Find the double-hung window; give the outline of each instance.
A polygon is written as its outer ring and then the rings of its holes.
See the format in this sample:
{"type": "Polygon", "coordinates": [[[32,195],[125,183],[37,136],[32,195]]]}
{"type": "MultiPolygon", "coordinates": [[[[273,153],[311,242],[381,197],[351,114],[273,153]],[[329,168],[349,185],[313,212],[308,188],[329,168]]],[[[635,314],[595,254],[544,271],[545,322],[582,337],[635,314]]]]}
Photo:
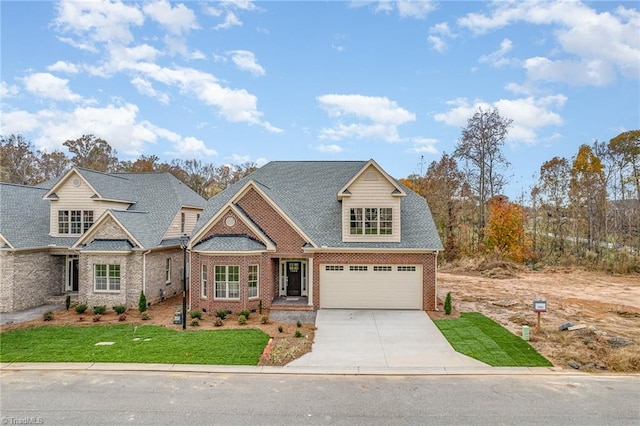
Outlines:
{"type": "Polygon", "coordinates": [[[206,298],[207,296],[207,284],[208,278],[207,274],[208,274],[207,266],[206,264],[202,264],[201,275],[201,297],[206,298]]]}
{"type": "Polygon", "coordinates": [[[249,265],[248,270],[248,298],[258,298],[259,276],[259,269],[258,265],[249,265]]]}
{"type": "Polygon", "coordinates": [[[215,297],[222,299],[239,299],[240,295],[239,266],[231,265],[215,265],[215,297]]]}
{"type": "Polygon", "coordinates": [[[94,212],[91,210],[58,210],[58,234],[81,234],[87,231],[93,223],[94,219],[94,212]]]}
{"type": "Polygon", "coordinates": [[[94,264],[94,289],[97,291],[120,291],[120,264],[94,264]]]}
{"type": "Polygon", "coordinates": [[[391,235],[393,227],[393,219],[392,208],[387,208],[368,207],[364,208],[350,208],[350,235],[391,235]]]}
{"type": "Polygon", "coordinates": [[[171,282],[171,258],[167,258],[165,262],[165,282],[166,284],[170,284],[171,282]]]}

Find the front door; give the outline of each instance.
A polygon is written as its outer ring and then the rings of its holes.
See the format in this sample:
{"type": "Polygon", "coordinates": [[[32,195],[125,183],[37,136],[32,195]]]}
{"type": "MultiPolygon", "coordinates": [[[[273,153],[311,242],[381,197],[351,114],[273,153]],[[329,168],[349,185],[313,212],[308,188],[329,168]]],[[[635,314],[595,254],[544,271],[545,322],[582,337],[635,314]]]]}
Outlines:
{"type": "Polygon", "coordinates": [[[66,291],[78,292],[78,285],[79,281],[78,272],[78,258],[67,258],[67,274],[66,287],[66,291]]]}
{"type": "Polygon", "coordinates": [[[298,262],[287,262],[287,296],[301,296],[301,279],[302,275],[301,266],[301,262],[297,261],[298,262]]]}

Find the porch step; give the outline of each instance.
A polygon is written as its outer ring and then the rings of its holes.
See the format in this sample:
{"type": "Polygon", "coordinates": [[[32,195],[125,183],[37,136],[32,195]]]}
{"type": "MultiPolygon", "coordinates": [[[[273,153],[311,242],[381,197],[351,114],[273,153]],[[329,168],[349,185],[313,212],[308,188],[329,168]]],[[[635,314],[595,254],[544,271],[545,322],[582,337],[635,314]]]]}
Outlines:
{"type": "Polygon", "coordinates": [[[71,300],[72,302],[77,301],[78,297],[77,293],[67,293],[69,294],[65,294],[53,295],[48,297],[47,302],[49,304],[64,304],[66,300],[66,296],[69,295],[71,296],[71,300]]]}
{"type": "Polygon", "coordinates": [[[280,305],[273,304],[270,308],[271,311],[314,311],[314,310],[313,306],[307,305],[284,305],[278,304],[280,305]]]}

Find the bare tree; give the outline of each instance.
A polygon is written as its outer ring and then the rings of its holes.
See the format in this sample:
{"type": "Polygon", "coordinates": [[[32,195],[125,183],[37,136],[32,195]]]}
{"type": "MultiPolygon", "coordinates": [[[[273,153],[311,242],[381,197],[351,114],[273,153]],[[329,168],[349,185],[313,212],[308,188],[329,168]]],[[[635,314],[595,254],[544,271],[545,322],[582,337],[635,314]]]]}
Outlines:
{"type": "Polygon", "coordinates": [[[11,134],[7,137],[0,137],[0,181],[25,185],[33,184],[37,183],[36,171],[37,169],[37,158],[34,152],[34,147],[31,141],[26,140],[22,135],[11,134]]]}

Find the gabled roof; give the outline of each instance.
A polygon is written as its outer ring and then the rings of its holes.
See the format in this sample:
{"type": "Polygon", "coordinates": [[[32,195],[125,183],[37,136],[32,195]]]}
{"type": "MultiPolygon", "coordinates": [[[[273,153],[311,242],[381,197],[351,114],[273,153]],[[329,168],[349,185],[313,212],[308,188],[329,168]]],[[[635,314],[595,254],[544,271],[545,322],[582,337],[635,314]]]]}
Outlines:
{"type": "Polygon", "coordinates": [[[399,182],[397,182],[389,175],[371,158],[361,169],[361,170],[357,173],[338,191],[337,196],[340,200],[344,196],[350,196],[351,192],[348,189],[354,181],[360,177],[365,171],[371,167],[375,168],[394,188],[391,195],[396,196],[406,196],[406,193],[399,182]]]}
{"type": "Polygon", "coordinates": [[[401,242],[373,242],[359,243],[342,241],[342,218],[341,203],[335,195],[344,189],[364,170],[375,163],[371,161],[275,161],[265,165],[210,199],[194,231],[194,236],[208,224],[211,218],[224,208],[243,190],[249,181],[254,182],[270,200],[278,206],[296,226],[306,234],[316,247],[420,249],[441,250],[442,246],[429,209],[425,200],[388,175],[384,173],[396,189],[406,196],[401,198],[401,242]]]}
{"type": "Polygon", "coordinates": [[[246,235],[214,235],[194,245],[194,250],[199,251],[210,251],[235,253],[250,252],[261,252],[266,250],[267,248],[264,244],[246,235]]]}
{"type": "Polygon", "coordinates": [[[88,185],[95,194],[95,199],[101,199],[125,202],[130,204],[135,203],[136,197],[135,189],[131,184],[131,180],[116,174],[108,174],[78,167],[74,167],[55,183],[43,198],[55,198],[56,191],[67,181],[70,176],[77,175],[88,185]]]}
{"type": "Polygon", "coordinates": [[[116,251],[124,252],[129,251],[135,246],[127,239],[96,239],[80,249],[84,252],[89,252],[93,251],[98,252],[103,252],[107,251],[111,252],[116,251]]]}

